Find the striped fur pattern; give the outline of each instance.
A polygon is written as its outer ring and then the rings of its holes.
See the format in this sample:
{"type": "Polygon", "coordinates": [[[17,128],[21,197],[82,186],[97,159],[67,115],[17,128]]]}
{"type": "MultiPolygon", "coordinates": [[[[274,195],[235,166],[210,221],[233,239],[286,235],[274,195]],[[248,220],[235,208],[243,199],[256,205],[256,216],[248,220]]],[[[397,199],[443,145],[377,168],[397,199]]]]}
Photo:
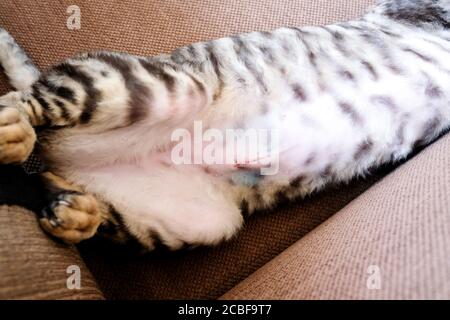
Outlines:
{"type": "MultiPolygon", "coordinates": [[[[233,236],[243,224],[244,215],[259,209],[271,208],[281,200],[302,197],[333,182],[346,181],[382,164],[405,158],[416,146],[428,143],[450,126],[450,1],[444,0],[384,0],[361,19],[320,27],[288,27],[269,32],[258,32],[190,45],[176,50],[170,54],[153,57],[137,57],[121,53],[101,52],[86,54],[70,59],[46,71],[29,87],[0,98],[0,105],[17,108],[38,131],[37,148],[51,171],[95,197],[101,204],[103,221],[100,228],[124,238],[126,234],[151,251],[158,242],[172,249],[188,246],[216,244],[233,236]],[[195,120],[202,120],[203,126],[223,131],[229,128],[275,128],[279,131],[281,146],[279,174],[262,177],[255,168],[223,165],[211,168],[205,165],[175,165],[170,161],[171,133],[178,128],[192,129],[195,120]]],[[[28,68],[21,50],[15,59],[2,53],[4,46],[0,50],[3,66],[13,59],[28,68]]],[[[0,127],[0,153],[4,151],[2,131],[0,127]]],[[[16,76],[5,67],[13,82],[16,76]]]]}

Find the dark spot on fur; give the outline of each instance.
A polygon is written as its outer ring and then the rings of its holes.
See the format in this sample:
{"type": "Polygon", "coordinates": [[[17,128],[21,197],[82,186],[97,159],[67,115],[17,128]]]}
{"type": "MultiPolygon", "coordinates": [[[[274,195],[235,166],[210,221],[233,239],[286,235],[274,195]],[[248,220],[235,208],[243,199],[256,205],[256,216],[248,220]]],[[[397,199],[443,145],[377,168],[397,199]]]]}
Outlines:
{"type": "Polygon", "coordinates": [[[393,98],[388,96],[382,95],[375,95],[370,97],[370,101],[375,104],[384,106],[386,107],[390,110],[394,112],[396,112],[398,111],[398,107],[393,98]]]}
{"type": "Polygon", "coordinates": [[[332,175],[332,165],[331,164],[327,165],[324,169],[320,174],[320,176],[326,178],[330,178],[332,175]]]}
{"type": "Polygon", "coordinates": [[[414,144],[414,148],[425,144],[431,140],[437,133],[437,131],[441,124],[441,119],[437,116],[436,116],[424,123],[423,132],[420,139],[414,144]]]}
{"type": "Polygon", "coordinates": [[[244,216],[248,216],[249,214],[249,204],[247,200],[245,199],[244,198],[241,202],[239,207],[240,207],[241,214],[244,216]]]}
{"type": "Polygon", "coordinates": [[[405,140],[405,133],[406,121],[404,120],[403,119],[400,123],[399,127],[397,128],[396,135],[396,144],[400,146],[401,146],[404,144],[405,140]]]}
{"type": "Polygon", "coordinates": [[[291,87],[295,99],[301,102],[305,102],[307,99],[307,97],[304,89],[301,85],[297,84],[292,84],[291,87]]]}
{"type": "Polygon", "coordinates": [[[368,62],[363,60],[361,63],[366,69],[370,74],[371,75],[373,80],[378,80],[379,76],[374,67],[371,63],[368,62]]]}
{"type": "Polygon", "coordinates": [[[431,98],[435,99],[440,98],[443,96],[443,92],[441,88],[439,87],[434,83],[430,80],[429,80],[425,89],[425,94],[430,98],[431,98]]]}
{"type": "Polygon", "coordinates": [[[312,51],[310,51],[312,50],[308,51],[308,58],[312,66],[317,67],[317,58],[316,54],[312,51]]]}
{"type": "Polygon", "coordinates": [[[273,64],[275,60],[275,56],[273,50],[269,47],[265,45],[261,45],[259,48],[259,49],[268,63],[273,64]]]}
{"type": "Polygon", "coordinates": [[[363,120],[359,114],[357,112],[354,107],[354,106],[347,102],[339,102],[338,105],[343,113],[347,114],[352,120],[355,124],[361,125],[363,124],[363,120]]]}
{"type": "Polygon", "coordinates": [[[404,71],[398,66],[393,64],[389,64],[388,67],[394,74],[400,75],[404,73],[404,71]]]}
{"type": "Polygon", "coordinates": [[[271,32],[265,31],[261,31],[260,34],[266,38],[270,39],[273,38],[273,34],[271,32]]]}
{"type": "Polygon", "coordinates": [[[339,32],[336,31],[332,32],[333,37],[338,41],[340,41],[344,40],[344,36],[339,32]]]}
{"type": "Polygon", "coordinates": [[[341,70],[340,69],[339,74],[342,78],[346,80],[355,81],[355,76],[350,71],[346,70],[341,70]]]}
{"type": "Polygon", "coordinates": [[[296,189],[300,187],[305,180],[306,179],[305,176],[301,175],[297,177],[290,182],[290,187],[294,188],[296,189]]]}
{"type": "Polygon", "coordinates": [[[283,41],[281,45],[282,48],[285,54],[289,56],[291,54],[292,50],[291,44],[287,41],[283,41]]]}
{"type": "Polygon", "coordinates": [[[355,153],[353,157],[354,161],[358,161],[368,153],[370,152],[373,147],[373,141],[369,139],[359,144],[355,153]]]}
{"type": "Polygon", "coordinates": [[[391,37],[397,38],[401,38],[402,36],[391,31],[383,28],[381,28],[380,31],[386,35],[390,36],[391,37]]]}
{"type": "Polygon", "coordinates": [[[304,165],[307,166],[311,165],[314,161],[316,159],[316,155],[315,153],[311,153],[305,161],[304,165]]]}
{"type": "Polygon", "coordinates": [[[204,84],[193,75],[189,73],[185,73],[188,75],[195,85],[197,89],[201,94],[205,94],[206,92],[206,90],[204,84]]]}
{"type": "Polygon", "coordinates": [[[345,44],[345,39],[344,35],[340,32],[335,30],[333,30],[329,27],[323,27],[323,29],[330,33],[333,39],[333,40],[336,50],[338,50],[342,56],[348,58],[352,55],[349,49],[345,44]]]}
{"type": "Polygon", "coordinates": [[[403,48],[403,51],[409,53],[413,54],[414,55],[424,61],[430,63],[436,64],[436,61],[432,58],[425,55],[421,53],[416,50],[409,48],[403,48]]]}

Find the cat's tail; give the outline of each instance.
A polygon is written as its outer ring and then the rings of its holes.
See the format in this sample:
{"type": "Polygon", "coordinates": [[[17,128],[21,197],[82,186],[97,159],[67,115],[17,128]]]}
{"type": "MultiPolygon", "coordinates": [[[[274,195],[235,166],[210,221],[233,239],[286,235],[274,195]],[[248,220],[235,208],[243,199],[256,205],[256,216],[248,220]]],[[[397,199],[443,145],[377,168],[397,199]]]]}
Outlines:
{"type": "Polygon", "coordinates": [[[27,90],[38,80],[40,73],[36,66],[31,61],[24,51],[15,40],[7,31],[0,27],[0,63],[9,79],[11,85],[17,90],[27,90]]]}

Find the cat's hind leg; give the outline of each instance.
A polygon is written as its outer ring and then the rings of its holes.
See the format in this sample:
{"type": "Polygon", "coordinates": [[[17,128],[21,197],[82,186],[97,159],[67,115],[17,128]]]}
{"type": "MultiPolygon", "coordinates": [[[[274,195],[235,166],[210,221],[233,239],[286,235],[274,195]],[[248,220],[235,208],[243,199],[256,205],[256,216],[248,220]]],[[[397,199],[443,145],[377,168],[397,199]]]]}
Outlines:
{"type": "Polygon", "coordinates": [[[45,188],[47,192],[48,202],[47,206],[43,209],[40,215],[39,221],[42,227],[47,233],[68,243],[77,243],[83,240],[89,239],[95,235],[100,224],[107,217],[109,208],[93,196],[84,192],[79,188],[69,183],[63,179],[49,172],[44,172],[41,176],[45,188]]]}

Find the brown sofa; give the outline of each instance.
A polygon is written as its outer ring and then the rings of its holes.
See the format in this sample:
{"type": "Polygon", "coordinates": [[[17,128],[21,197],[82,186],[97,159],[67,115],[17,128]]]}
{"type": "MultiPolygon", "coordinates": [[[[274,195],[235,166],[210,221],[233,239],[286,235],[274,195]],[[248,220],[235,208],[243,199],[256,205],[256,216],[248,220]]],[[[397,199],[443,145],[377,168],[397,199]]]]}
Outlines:
{"type": "MultiPolygon", "coordinates": [[[[3,199],[0,195],[0,210],[0,298],[61,299],[215,299],[220,297],[226,299],[401,299],[450,299],[450,136],[445,136],[403,164],[381,168],[365,179],[357,179],[347,185],[331,187],[306,199],[282,206],[274,212],[261,213],[248,219],[245,229],[231,241],[216,247],[177,252],[157,252],[146,257],[117,252],[117,248],[94,241],[71,247],[55,242],[42,233],[31,210],[39,205],[20,205],[26,196],[39,194],[39,186],[25,179],[22,188],[12,187],[16,183],[15,174],[1,174],[19,169],[10,167],[0,168],[0,194],[10,195],[3,199]],[[71,264],[81,267],[81,290],[67,289],[67,269],[71,264]]],[[[0,5],[0,25],[10,31],[39,66],[43,68],[78,52],[105,49],[148,55],[166,52],[184,44],[254,30],[268,30],[285,25],[323,24],[356,17],[372,4],[374,0],[229,0],[114,1],[76,1],[81,10],[81,30],[68,30],[66,8],[74,1],[1,0],[0,5]]],[[[0,77],[0,94],[7,92],[6,78],[0,77]]]]}

